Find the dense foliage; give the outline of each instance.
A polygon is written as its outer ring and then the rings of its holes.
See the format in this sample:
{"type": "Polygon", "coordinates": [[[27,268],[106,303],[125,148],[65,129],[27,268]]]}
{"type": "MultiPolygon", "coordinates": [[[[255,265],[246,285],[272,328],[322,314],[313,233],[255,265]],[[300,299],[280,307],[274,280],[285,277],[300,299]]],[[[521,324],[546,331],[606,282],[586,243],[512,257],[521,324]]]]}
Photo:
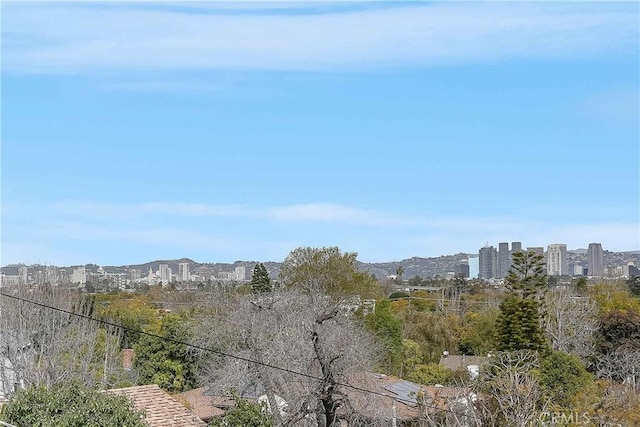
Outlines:
{"type": "Polygon", "coordinates": [[[142,335],[135,347],[135,366],[139,375],[139,383],[144,384],[156,384],[170,392],[180,392],[192,389],[196,386],[197,362],[197,357],[186,345],[178,342],[190,342],[192,335],[192,324],[186,317],[175,315],[163,316],[159,329],[156,334],[169,340],[157,338],[149,335],[142,335]]]}
{"type": "Polygon", "coordinates": [[[143,414],[134,410],[131,402],[124,396],[116,396],[73,384],[55,386],[50,389],[43,387],[31,387],[18,391],[2,409],[0,413],[0,419],[20,427],[110,427],[114,426],[129,427],[144,427],[143,414]]]}
{"type": "Polygon", "coordinates": [[[505,281],[505,285],[510,291],[500,305],[500,313],[497,319],[497,348],[504,351],[527,350],[548,351],[548,343],[542,329],[541,318],[544,309],[541,294],[546,290],[547,282],[544,272],[544,255],[531,251],[514,253],[511,269],[505,281]]]}
{"type": "Polygon", "coordinates": [[[400,368],[402,351],[402,324],[401,320],[395,317],[391,310],[391,304],[389,300],[381,300],[376,305],[374,312],[370,314],[366,317],[365,323],[369,330],[373,332],[375,337],[385,350],[382,362],[381,368],[389,372],[395,372],[400,368]]]}
{"type": "Polygon", "coordinates": [[[541,361],[540,372],[540,381],[542,388],[544,398],[549,400],[554,406],[558,407],[571,408],[574,404],[574,399],[581,390],[593,381],[593,377],[586,369],[581,360],[577,357],[567,353],[561,352],[553,352],[541,361]]]}
{"type": "Polygon", "coordinates": [[[265,405],[257,403],[253,403],[237,397],[235,406],[228,411],[222,418],[214,418],[210,423],[210,427],[273,427],[273,422],[271,418],[268,414],[265,405]]]}
{"type": "Polygon", "coordinates": [[[640,276],[631,276],[626,282],[627,285],[630,293],[636,297],[640,297],[640,276]]]}
{"type": "Polygon", "coordinates": [[[293,250],[285,259],[280,270],[280,280],[285,287],[295,287],[305,289],[315,289],[322,288],[330,296],[338,297],[358,295],[362,298],[375,298],[381,296],[381,288],[373,275],[358,270],[356,262],[357,253],[342,252],[336,247],[311,248],[304,247],[293,250]]]}
{"type": "Polygon", "coordinates": [[[272,289],[272,285],[271,280],[267,271],[263,263],[257,263],[254,268],[250,284],[253,293],[259,293],[270,292],[272,289]]]}
{"type": "Polygon", "coordinates": [[[122,348],[132,348],[139,340],[142,335],[134,331],[145,330],[156,327],[158,323],[158,319],[157,311],[145,296],[139,295],[117,294],[118,295],[108,294],[106,295],[99,295],[96,301],[96,311],[99,316],[107,321],[121,325],[125,327],[122,331],[120,344],[122,348]]]}
{"type": "Polygon", "coordinates": [[[523,298],[517,295],[510,295],[500,304],[500,313],[497,320],[497,338],[498,344],[497,348],[504,351],[525,350],[541,350],[546,349],[547,345],[540,323],[540,302],[536,300],[523,298]]]}

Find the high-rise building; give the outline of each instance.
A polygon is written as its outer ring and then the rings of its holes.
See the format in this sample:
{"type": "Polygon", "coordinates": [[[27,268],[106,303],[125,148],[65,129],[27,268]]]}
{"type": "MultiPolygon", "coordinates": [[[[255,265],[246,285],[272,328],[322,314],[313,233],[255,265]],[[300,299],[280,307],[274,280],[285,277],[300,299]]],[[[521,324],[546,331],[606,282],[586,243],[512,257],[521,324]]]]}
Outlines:
{"type": "Polygon", "coordinates": [[[72,273],[71,282],[75,284],[86,284],[87,280],[86,268],[83,265],[82,267],[74,268],[72,273]]]}
{"type": "Polygon", "coordinates": [[[510,268],[511,262],[508,242],[500,242],[498,248],[497,271],[496,278],[505,278],[508,274],[510,268]]]}
{"type": "Polygon", "coordinates": [[[544,248],[542,247],[527,247],[527,251],[533,252],[541,254],[544,254],[544,248]]]}
{"type": "Polygon", "coordinates": [[[58,268],[54,266],[50,265],[49,265],[45,267],[45,282],[54,285],[60,284],[59,283],[58,268]]]}
{"type": "Polygon", "coordinates": [[[634,276],[635,275],[630,273],[634,271],[635,266],[634,262],[630,261],[625,265],[623,265],[623,276],[627,278],[634,276]]]}
{"type": "Polygon", "coordinates": [[[182,282],[187,282],[190,280],[189,263],[179,263],[178,280],[182,282]]]}
{"type": "Polygon", "coordinates": [[[522,243],[520,242],[512,242],[511,253],[511,254],[522,251],[522,243]]]}
{"type": "Polygon", "coordinates": [[[588,247],[588,275],[594,277],[603,277],[603,252],[602,247],[600,243],[590,243],[588,247]]]}
{"type": "Polygon", "coordinates": [[[490,279],[496,277],[497,267],[497,253],[496,249],[492,246],[485,246],[479,250],[479,279],[490,279]]]}
{"type": "Polygon", "coordinates": [[[566,244],[552,244],[548,246],[547,253],[547,274],[553,276],[558,276],[567,275],[568,273],[567,253],[566,244]]]}
{"type": "Polygon", "coordinates": [[[478,278],[479,276],[479,257],[476,255],[470,255],[467,259],[468,264],[469,268],[469,277],[472,278],[478,278]]]}
{"type": "Polygon", "coordinates": [[[162,282],[163,286],[167,286],[169,285],[171,281],[171,277],[172,273],[171,268],[169,268],[168,264],[160,264],[159,267],[159,271],[160,281],[162,282]]]}
{"type": "Polygon", "coordinates": [[[235,279],[239,281],[244,281],[246,278],[246,268],[243,266],[239,266],[235,268],[235,279]]]}
{"type": "Polygon", "coordinates": [[[465,278],[469,278],[470,276],[470,267],[468,262],[462,261],[461,263],[456,265],[455,272],[455,274],[463,276],[465,278]]]}
{"type": "Polygon", "coordinates": [[[130,270],[129,268],[129,275],[131,280],[134,281],[138,281],[141,277],[141,272],[140,270],[131,268],[130,270]]]}
{"type": "Polygon", "coordinates": [[[153,272],[151,267],[150,266],[147,278],[147,282],[149,286],[154,286],[157,284],[156,280],[156,276],[153,272]]]}
{"type": "Polygon", "coordinates": [[[22,266],[18,268],[19,283],[22,284],[26,284],[28,280],[28,269],[26,266],[22,266]]]}

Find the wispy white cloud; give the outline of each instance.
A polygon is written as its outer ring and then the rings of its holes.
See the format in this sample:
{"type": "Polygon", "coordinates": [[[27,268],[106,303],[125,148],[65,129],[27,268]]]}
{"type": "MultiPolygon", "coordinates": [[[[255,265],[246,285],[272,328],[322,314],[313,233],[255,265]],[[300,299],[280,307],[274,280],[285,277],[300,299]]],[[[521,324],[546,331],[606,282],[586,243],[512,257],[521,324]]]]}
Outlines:
{"type": "Polygon", "coordinates": [[[253,207],[242,205],[223,205],[192,203],[152,203],[130,204],[109,204],[90,202],[66,202],[56,204],[51,207],[52,211],[64,215],[69,215],[102,220],[112,220],[118,218],[130,218],[165,215],[191,217],[225,217],[266,219],[274,221],[291,223],[312,222],[324,222],[368,226],[409,226],[426,225],[422,220],[405,216],[401,216],[370,210],[330,203],[314,203],[279,206],[253,207]]]}
{"type": "Polygon", "coordinates": [[[362,261],[375,261],[476,251],[487,242],[494,245],[501,241],[521,241],[528,246],[545,246],[551,243],[566,243],[569,248],[585,247],[590,242],[602,242],[606,250],[640,250],[640,225],[636,222],[610,221],[581,222],[577,219],[554,220],[524,217],[407,215],[330,203],[317,203],[276,206],[247,206],[174,203],[110,204],[87,202],[69,202],[37,207],[38,216],[28,207],[11,209],[11,215],[4,217],[2,243],[3,263],[47,258],[50,263],[64,261],[68,263],[99,262],[101,248],[135,247],[141,250],[139,257],[194,256],[209,260],[247,259],[282,260],[290,250],[300,246],[339,246],[344,250],[359,252],[362,261]],[[222,224],[214,219],[222,217],[229,219],[222,224]],[[64,248],[58,254],[54,248],[64,248]]]}
{"type": "Polygon", "coordinates": [[[101,241],[116,241],[149,245],[169,245],[173,247],[197,249],[216,247],[222,247],[226,250],[235,252],[242,248],[251,247],[264,249],[276,246],[290,248],[291,242],[274,240],[270,241],[259,240],[236,235],[227,235],[219,233],[210,233],[182,228],[158,227],[133,228],[128,224],[108,225],[69,221],[53,221],[46,224],[38,233],[42,238],[64,238],[74,240],[101,241]]]}
{"type": "Polygon", "coordinates": [[[200,80],[160,79],[155,80],[151,79],[138,79],[140,80],[118,81],[114,82],[110,81],[103,84],[103,88],[111,90],[111,89],[141,92],[179,92],[183,93],[188,92],[196,93],[211,92],[224,92],[230,90],[231,85],[217,84],[208,81],[200,80]]]}
{"type": "Polygon", "coordinates": [[[151,259],[188,256],[197,258],[197,254],[215,254],[201,261],[205,262],[223,257],[228,260],[241,259],[280,259],[297,244],[293,241],[278,239],[263,240],[235,234],[210,233],[188,229],[153,227],[139,228],[123,223],[115,225],[96,224],[88,222],[58,221],[45,221],[32,224],[28,227],[21,227],[19,237],[8,238],[4,236],[1,243],[2,254],[0,265],[15,263],[44,263],[62,265],[72,265],[90,263],[99,263],[124,264],[151,259]],[[118,251],[117,247],[139,248],[143,250],[132,259],[130,251],[118,251]],[[109,260],[104,259],[103,253],[104,247],[116,248],[109,256],[109,260]],[[74,250],[63,249],[70,247],[77,248],[74,250]],[[119,252],[127,252],[125,257],[119,252]]]}
{"type": "Polygon", "coordinates": [[[3,5],[3,68],[11,72],[76,73],[102,71],[109,72],[234,69],[291,70],[350,70],[413,65],[425,66],[482,62],[520,58],[589,56],[609,52],[636,52],[638,40],[637,5],[568,3],[462,3],[442,2],[399,7],[332,10],[322,13],[266,13],[248,14],[226,13],[222,7],[215,13],[193,13],[159,7],[92,7],[82,4],[54,4],[32,3],[3,5]]]}
{"type": "MultiPolygon", "coordinates": [[[[521,216],[455,216],[405,215],[332,203],[315,203],[259,207],[251,206],[177,203],[107,204],[88,202],[67,202],[53,205],[46,210],[55,216],[83,218],[90,222],[97,220],[120,220],[172,216],[185,218],[208,217],[225,217],[241,219],[264,220],[293,225],[304,223],[326,223],[342,227],[357,226],[383,233],[399,230],[439,241],[448,239],[447,247],[459,239],[462,248],[469,245],[461,242],[475,241],[482,245],[488,238],[492,241],[521,240],[531,242],[531,246],[544,245],[554,242],[566,242],[571,245],[583,245],[589,241],[606,241],[613,245],[630,249],[640,248],[640,227],[639,223],[618,221],[582,222],[577,220],[559,222],[521,216]]],[[[192,239],[198,240],[197,233],[192,239]]],[[[181,230],[175,235],[183,235],[181,230]]]]}

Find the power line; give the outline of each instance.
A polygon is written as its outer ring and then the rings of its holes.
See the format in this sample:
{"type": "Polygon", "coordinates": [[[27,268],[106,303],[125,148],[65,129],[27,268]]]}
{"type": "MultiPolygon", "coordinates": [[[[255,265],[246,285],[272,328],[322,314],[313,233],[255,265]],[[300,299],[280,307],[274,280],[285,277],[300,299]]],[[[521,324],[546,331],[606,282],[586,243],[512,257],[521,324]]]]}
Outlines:
{"type": "MultiPolygon", "coordinates": [[[[269,368],[319,381],[324,381],[324,378],[301,372],[240,356],[186,342],[140,330],[133,329],[119,324],[96,318],[57,307],[0,292],[0,296],[11,298],[23,302],[55,311],[121,329],[121,330],[146,335],[154,338],[208,352],[221,356],[259,365],[269,368]]],[[[345,383],[336,382],[335,385],[352,389],[361,392],[388,398],[411,405],[415,405],[415,402],[399,397],[395,397],[373,390],[371,390],[345,383]]],[[[445,409],[430,405],[423,404],[424,407],[465,417],[472,418],[476,418],[467,414],[451,411],[445,409]]]]}

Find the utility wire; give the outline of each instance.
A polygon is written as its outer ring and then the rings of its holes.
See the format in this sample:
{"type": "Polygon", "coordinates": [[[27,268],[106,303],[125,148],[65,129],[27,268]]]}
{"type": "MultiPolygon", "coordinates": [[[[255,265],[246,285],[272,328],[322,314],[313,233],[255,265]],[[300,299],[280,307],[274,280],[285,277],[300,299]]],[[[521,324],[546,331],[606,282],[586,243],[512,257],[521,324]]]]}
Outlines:
{"type": "MultiPolygon", "coordinates": [[[[138,330],[118,324],[79,313],[12,295],[0,292],[0,296],[2,296],[48,309],[117,328],[126,331],[145,335],[176,344],[183,345],[203,351],[238,360],[263,366],[269,368],[323,382],[323,378],[302,372],[296,371],[267,363],[213,349],[155,334],[141,330],[138,330]]],[[[400,402],[411,405],[415,405],[415,402],[399,397],[395,397],[373,390],[371,390],[345,383],[335,382],[336,385],[348,388],[365,393],[393,399],[400,402]]],[[[476,419],[473,416],[466,414],[448,410],[434,406],[423,404],[424,407],[456,415],[476,419]]]]}

